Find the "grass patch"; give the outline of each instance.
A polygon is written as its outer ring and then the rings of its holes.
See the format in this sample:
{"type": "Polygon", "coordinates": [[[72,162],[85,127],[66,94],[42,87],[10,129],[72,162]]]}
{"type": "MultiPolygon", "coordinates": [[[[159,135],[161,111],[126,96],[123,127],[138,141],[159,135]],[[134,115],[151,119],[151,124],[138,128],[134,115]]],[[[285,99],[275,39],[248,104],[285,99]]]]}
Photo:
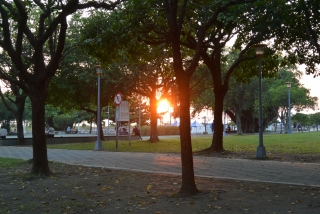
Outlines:
{"type": "MultiPolygon", "coordinates": [[[[283,134],[267,134],[263,136],[263,141],[267,151],[273,153],[296,154],[311,154],[320,153],[320,132],[303,132],[305,133],[283,134]]],[[[258,135],[243,135],[241,136],[232,136],[224,138],[224,148],[229,151],[240,152],[244,151],[247,152],[255,152],[259,142],[258,135]]]]}
{"type": "MultiPolygon", "coordinates": [[[[304,132],[304,133],[282,134],[264,134],[263,139],[267,151],[273,153],[296,154],[311,154],[320,153],[320,132],[304,132]]],[[[147,141],[131,141],[131,148],[128,141],[118,141],[118,149],[116,150],[116,141],[106,141],[102,143],[104,152],[105,151],[134,152],[163,153],[180,153],[180,138],[174,138],[170,139],[162,139],[156,143],[151,143],[147,141]]],[[[236,135],[224,137],[223,142],[224,149],[233,152],[251,152],[255,153],[257,147],[259,143],[259,137],[257,133],[253,135],[236,135]]],[[[192,147],[194,152],[203,150],[211,146],[212,136],[192,136],[192,147]]],[[[48,145],[48,148],[78,150],[93,150],[96,143],[93,142],[89,143],[79,143],[55,145],[48,145]]]]}
{"type": "Polygon", "coordinates": [[[25,163],[26,162],[25,160],[10,158],[6,158],[0,157],[0,168],[9,168],[18,166],[25,163]]]}
{"type": "MultiPolygon", "coordinates": [[[[181,139],[178,138],[174,139],[160,139],[162,140],[156,143],[151,143],[147,141],[135,140],[137,141],[131,141],[131,146],[129,146],[129,142],[127,141],[118,141],[118,149],[116,149],[116,141],[106,141],[102,142],[102,146],[104,151],[108,151],[131,152],[140,152],[157,153],[176,152],[180,152],[180,140],[181,139]]],[[[69,144],[51,145],[46,146],[49,148],[59,149],[78,150],[93,150],[95,145],[95,142],[87,143],[77,143],[69,144]]]]}

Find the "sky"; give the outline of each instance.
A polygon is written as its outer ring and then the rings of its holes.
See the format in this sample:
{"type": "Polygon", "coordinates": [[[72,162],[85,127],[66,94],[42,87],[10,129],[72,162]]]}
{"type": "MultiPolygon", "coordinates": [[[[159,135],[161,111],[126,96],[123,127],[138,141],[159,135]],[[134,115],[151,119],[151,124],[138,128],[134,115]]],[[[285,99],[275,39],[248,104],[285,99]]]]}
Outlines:
{"type": "MultiPolygon", "coordinates": [[[[300,82],[300,83],[304,85],[305,88],[310,89],[310,96],[317,97],[318,97],[318,101],[320,98],[320,77],[315,77],[314,79],[313,75],[306,75],[304,74],[301,79],[300,82]]],[[[318,103],[318,107],[314,110],[316,111],[311,110],[307,110],[302,113],[311,113],[318,112],[320,111],[319,109],[320,105],[318,103]]]]}

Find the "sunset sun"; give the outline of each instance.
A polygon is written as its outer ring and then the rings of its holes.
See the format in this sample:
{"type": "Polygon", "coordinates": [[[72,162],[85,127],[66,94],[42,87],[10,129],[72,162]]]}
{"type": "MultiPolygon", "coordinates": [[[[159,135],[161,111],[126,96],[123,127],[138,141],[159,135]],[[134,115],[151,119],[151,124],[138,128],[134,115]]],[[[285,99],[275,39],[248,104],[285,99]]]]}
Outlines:
{"type": "Polygon", "coordinates": [[[169,104],[167,100],[161,100],[159,103],[158,107],[157,108],[157,112],[160,113],[168,112],[169,110],[169,104]]]}

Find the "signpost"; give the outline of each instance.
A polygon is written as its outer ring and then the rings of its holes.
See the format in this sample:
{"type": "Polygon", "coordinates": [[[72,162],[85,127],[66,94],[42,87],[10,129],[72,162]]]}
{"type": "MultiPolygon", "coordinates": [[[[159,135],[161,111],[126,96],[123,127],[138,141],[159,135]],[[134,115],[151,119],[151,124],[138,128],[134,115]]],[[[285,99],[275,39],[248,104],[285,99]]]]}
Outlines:
{"type": "Polygon", "coordinates": [[[121,104],[122,100],[122,96],[120,92],[116,93],[116,94],[114,98],[114,102],[116,105],[116,149],[118,149],[118,130],[119,126],[118,122],[119,114],[119,105],[121,104]]]}
{"type": "Polygon", "coordinates": [[[130,118],[130,113],[129,102],[127,101],[122,101],[122,97],[121,93],[117,92],[114,98],[114,103],[115,103],[117,107],[116,108],[116,149],[118,149],[118,137],[119,121],[124,121],[128,122],[128,128],[129,146],[131,146],[131,141],[130,118]]]}

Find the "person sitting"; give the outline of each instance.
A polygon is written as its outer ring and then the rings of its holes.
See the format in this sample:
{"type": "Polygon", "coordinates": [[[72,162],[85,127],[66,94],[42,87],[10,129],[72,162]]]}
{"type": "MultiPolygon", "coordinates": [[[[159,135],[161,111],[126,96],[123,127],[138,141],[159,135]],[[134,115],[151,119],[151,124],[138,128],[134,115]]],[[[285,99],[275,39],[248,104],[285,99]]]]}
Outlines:
{"type": "Polygon", "coordinates": [[[53,127],[49,126],[48,130],[47,131],[48,137],[54,137],[55,133],[55,131],[53,127]]]}
{"type": "Polygon", "coordinates": [[[142,138],[140,134],[140,129],[136,126],[135,126],[132,133],[133,134],[136,136],[138,136],[141,141],[142,139],[142,138]]]}
{"type": "Polygon", "coordinates": [[[122,129],[122,133],[123,135],[127,135],[128,134],[126,126],[123,126],[122,129]]]}
{"type": "Polygon", "coordinates": [[[0,131],[0,135],[1,139],[6,139],[7,133],[7,129],[6,129],[2,126],[0,131]]]}

